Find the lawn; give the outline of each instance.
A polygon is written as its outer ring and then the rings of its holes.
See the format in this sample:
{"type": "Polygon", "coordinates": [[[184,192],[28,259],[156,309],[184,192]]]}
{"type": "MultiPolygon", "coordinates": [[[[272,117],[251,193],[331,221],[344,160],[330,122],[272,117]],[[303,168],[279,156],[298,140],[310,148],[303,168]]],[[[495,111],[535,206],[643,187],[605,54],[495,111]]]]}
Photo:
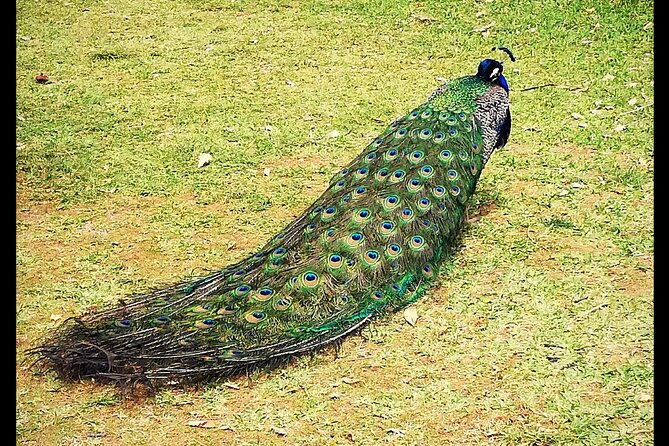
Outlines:
{"type": "Polygon", "coordinates": [[[651,445],[654,433],[654,239],[654,51],[653,3],[644,1],[437,1],[380,0],[172,1],[162,0],[56,1],[18,0],[16,4],[16,443],[23,445],[482,445],[651,445]],[[425,100],[444,80],[472,73],[485,57],[502,58],[511,91],[513,126],[508,145],[493,155],[478,184],[459,251],[443,266],[438,283],[414,305],[419,319],[412,327],[400,313],[378,320],[334,349],[298,358],[283,367],[202,386],[162,388],[153,398],[129,398],[112,386],[91,382],[61,383],[53,373],[31,369],[24,354],[68,317],[115,303],[122,296],[223,267],[252,253],[321,194],[335,171],[359,153],[391,121],[425,100]],[[518,59],[514,64],[492,46],[508,46],[518,59]],[[211,153],[211,163],[198,168],[199,154],[211,153]],[[42,72],[49,82],[35,81],[42,72]]]}

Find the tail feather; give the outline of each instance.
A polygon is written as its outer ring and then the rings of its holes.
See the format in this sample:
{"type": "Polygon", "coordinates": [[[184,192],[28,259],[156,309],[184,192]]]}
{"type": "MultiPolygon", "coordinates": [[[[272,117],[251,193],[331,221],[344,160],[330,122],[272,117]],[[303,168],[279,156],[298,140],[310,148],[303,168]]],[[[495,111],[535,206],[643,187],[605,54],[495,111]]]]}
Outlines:
{"type": "Polygon", "coordinates": [[[451,252],[464,223],[465,207],[474,192],[480,173],[493,150],[506,142],[510,128],[508,89],[499,63],[486,58],[476,76],[468,76],[443,84],[426,102],[389,125],[363,152],[333,177],[327,190],[302,214],[254,254],[226,268],[197,279],[128,298],[108,310],[68,320],[52,337],[32,352],[66,379],[85,377],[123,381],[195,381],[230,376],[255,367],[280,363],[291,357],[334,345],[378,316],[397,310],[418,298],[437,275],[440,261],[451,252]]]}

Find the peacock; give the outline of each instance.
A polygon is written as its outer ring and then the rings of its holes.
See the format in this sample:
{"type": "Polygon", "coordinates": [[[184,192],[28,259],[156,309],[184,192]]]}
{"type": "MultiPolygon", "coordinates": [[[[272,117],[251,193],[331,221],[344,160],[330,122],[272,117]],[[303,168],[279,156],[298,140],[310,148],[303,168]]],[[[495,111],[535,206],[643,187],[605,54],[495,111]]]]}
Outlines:
{"type": "Polygon", "coordinates": [[[295,356],[338,343],[376,318],[402,308],[418,299],[436,278],[441,262],[452,253],[466,219],[466,209],[482,171],[494,151],[507,143],[511,128],[509,90],[501,61],[487,58],[480,62],[476,73],[445,82],[423,103],[389,125],[355,158],[334,175],[324,193],[314,203],[252,255],[225,268],[162,288],[127,297],[111,308],[66,320],[50,339],[31,350],[39,362],[67,381],[88,377],[104,382],[145,383],[153,388],[159,383],[193,383],[229,377],[260,367],[270,367],[295,356]]]}

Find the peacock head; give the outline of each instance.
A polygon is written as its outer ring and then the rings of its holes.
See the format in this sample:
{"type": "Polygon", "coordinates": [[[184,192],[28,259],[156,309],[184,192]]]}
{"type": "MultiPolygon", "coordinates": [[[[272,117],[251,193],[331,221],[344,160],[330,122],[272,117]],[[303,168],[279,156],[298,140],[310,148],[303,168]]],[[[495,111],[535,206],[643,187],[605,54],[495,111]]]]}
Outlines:
{"type": "MultiPolygon", "coordinates": [[[[508,84],[503,74],[503,66],[501,61],[490,59],[484,59],[479,65],[476,76],[501,87],[509,94],[509,89],[508,84]]],[[[512,62],[515,62],[515,57],[509,49],[505,47],[493,47],[492,51],[499,49],[507,54],[512,62]]]]}
{"type": "Polygon", "coordinates": [[[501,86],[508,94],[509,90],[508,84],[503,74],[503,66],[501,62],[493,59],[485,59],[479,64],[476,76],[496,85],[501,86]]]}

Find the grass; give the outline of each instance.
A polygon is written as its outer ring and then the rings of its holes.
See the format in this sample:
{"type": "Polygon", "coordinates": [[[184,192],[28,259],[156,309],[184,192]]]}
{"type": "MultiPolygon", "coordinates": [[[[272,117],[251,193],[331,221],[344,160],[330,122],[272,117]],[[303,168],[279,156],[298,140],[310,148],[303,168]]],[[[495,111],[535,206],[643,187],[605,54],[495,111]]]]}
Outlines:
{"type": "Polygon", "coordinates": [[[653,100],[653,4],[640,1],[545,2],[496,0],[487,2],[393,1],[98,1],[16,2],[16,280],[16,442],[23,445],[203,445],[494,444],[498,445],[653,444],[654,424],[653,343],[653,100]],[[321,193],[333,171],[353,157],[387,123],[421,101],[445,79],[468,73],[497,45],[508,45],[519,59],[505,64],[515,125],[508,146],[494,155],[479,183],[473,207],[486,211],[468,227],[457,255],[446,263],[438,284],[415,305],[420,318],[414,328],[395,314],[347,340],[339,352],[301,358],[284,368],[201,388],[167,389],[148,401],[125,400],[112,388],[87,382],[64,384],[50,374],[37,374],[23,364],[24,352],[67,317],[116,301],[119,296],[234,262],[264,242],[321,193]],[[204,169],[196,167],[199,153],[210,152],[214,161],[204,169]],[[51,82],[39,85],[33,78],[42,71],[51,82]]]}

